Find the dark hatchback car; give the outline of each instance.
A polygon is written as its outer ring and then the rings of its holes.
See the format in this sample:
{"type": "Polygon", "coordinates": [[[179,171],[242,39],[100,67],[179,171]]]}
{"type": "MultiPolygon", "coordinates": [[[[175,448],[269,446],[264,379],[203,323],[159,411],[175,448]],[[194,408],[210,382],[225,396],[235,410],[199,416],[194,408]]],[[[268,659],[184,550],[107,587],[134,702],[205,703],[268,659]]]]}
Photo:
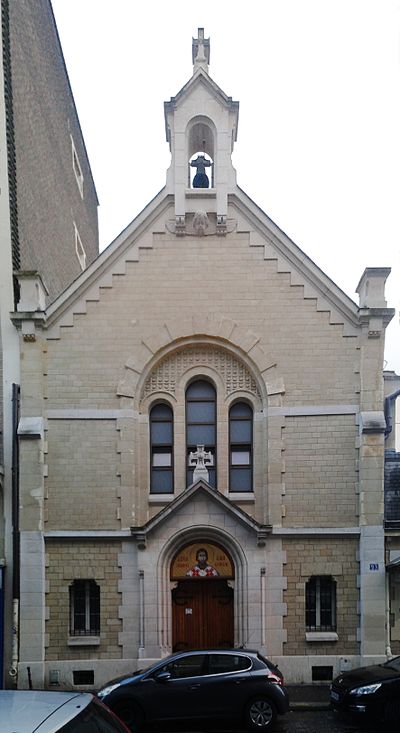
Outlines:
{"type": "Polygon", "coordinates": [[[382,664],[358,668],[342,674],[335,678],[331,686],[331,705],[334,710],[352,715],[367,720],[375,719],[385,721],[389,723],[400,723],[400,655],[382,664]]]}
{"type": "Polygon", "coordinates": [[[282,674],[277,667],[255,651],[243,650],[203,650],[175,654],[164,659],[150,667],[112,681],[98,692],[98,696],[124,721],[137,732],[154,726],[165,729],[184,724],[185,729],[198,730],[206,727],[215,729],[224,726],[247,729],[261,732],[272,728],[277,714],[285,714],[289,708],[288,696],[283,684],[282,674]]]}

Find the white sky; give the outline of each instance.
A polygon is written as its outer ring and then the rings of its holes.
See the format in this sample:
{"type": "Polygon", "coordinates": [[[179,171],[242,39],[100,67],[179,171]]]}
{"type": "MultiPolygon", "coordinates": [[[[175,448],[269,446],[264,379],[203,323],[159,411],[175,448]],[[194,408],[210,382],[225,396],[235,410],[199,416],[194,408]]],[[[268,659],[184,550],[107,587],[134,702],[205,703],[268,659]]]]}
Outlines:
{"type": "Polygon", "coordinates": [[[230,96],[240,102],[238,138],[233,155],[239,186],[357,303],[356,286],[365,267],[393,267],[386,288],[388,306],[396,308],[396,314],[387,331],[386,368],[400,372],[400,331],[399,327],[400,263],[399,175],[400,171],[400,0],[202,0],[198,3],[185,0],[143,2],[127,0],[51,0],[98,193],[101,249],[111,242],[164,185],[171,156],[165,138],[163,102],[176,95],[192,74],[191,42],[200,26],[211,41],[210,76],[230,96]]]}

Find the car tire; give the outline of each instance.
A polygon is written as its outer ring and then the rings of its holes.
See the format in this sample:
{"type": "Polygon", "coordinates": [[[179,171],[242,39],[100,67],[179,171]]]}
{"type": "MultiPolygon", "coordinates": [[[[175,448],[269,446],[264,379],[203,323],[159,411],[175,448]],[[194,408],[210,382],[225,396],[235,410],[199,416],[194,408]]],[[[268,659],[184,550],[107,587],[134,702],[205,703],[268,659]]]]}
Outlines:
{"type": "Polygon", "coordinates": [[[270,730],[274,725],[276,718],[276,709],[272,702],[267,698],[255,698],[250,701],[246,707],[245,716],[245,725],[248,731],[257,731],[260,733],[263,731],[270,730]]]}
{"type": "Polygon", "coordinates": [[[140,733],[144,730],[145,717],[143,712],[139,705],[136,704],[130,700],[126,699],[127,700],[121,700],[115,703],[112,708],[116,715],[135,733],[140,733]]]}

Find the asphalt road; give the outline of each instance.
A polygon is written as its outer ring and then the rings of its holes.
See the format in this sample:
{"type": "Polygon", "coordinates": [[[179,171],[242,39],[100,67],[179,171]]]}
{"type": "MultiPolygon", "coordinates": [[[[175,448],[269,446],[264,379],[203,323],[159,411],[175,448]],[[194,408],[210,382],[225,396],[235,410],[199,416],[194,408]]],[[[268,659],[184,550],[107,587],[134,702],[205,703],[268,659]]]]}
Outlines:
{"type": "MultiPolygon", "coordinates": [[[[373,727],[350,722],[338,716],[330,710],[317,710],[315,711],[295,711],[287,713],[286,715],[278,718],[274,733],[384,733],[389,733],[389,729],[385,726],[375,726],[373,727]]],[[[398,732],[400,727],[396,727],[398,732]]]]}

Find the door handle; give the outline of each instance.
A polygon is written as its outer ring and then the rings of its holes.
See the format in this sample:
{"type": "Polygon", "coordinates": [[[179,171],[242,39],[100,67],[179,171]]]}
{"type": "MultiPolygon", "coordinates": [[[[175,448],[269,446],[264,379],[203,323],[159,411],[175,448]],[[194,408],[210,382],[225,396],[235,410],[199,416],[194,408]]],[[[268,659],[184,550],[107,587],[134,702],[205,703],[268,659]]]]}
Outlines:
{"type": "Polygon", "coordinates": [[[193,684],[195,685],[191,685],[187,688],[190,690],[195,690],[200,688],[200,684],[193,684]]]}

